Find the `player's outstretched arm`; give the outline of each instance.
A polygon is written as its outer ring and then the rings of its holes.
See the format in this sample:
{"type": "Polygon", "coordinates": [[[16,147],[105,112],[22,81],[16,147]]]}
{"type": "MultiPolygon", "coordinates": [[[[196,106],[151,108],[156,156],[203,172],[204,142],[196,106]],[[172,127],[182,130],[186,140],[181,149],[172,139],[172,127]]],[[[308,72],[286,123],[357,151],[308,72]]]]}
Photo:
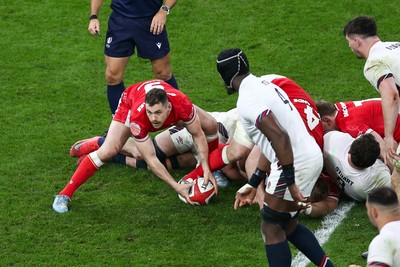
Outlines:
{"type": "Polygon", "coordinates": [[[139,152],[143,155],[144,159],[148,165],[149,169],[160,178],[168,184],[179,194],[184,197],[189,204],[193,205],[192,201],[189,198],[189,188],[193,185],[189,183],[187,184],[178,184],[165,167],[159,160],[156,155],[155,148],[149,136],[145,141],[141,142],[135,141],[135,144],[139,152]]]}

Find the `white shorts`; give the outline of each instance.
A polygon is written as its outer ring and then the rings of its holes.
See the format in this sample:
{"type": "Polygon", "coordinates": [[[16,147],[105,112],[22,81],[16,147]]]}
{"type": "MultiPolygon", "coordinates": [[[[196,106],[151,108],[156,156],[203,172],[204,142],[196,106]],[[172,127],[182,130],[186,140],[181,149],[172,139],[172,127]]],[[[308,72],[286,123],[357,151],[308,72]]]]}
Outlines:
{"type": "MultiPolygon", "coordinates": [[[[323,166],[323,159],[322,152],[317,151],[320,153],[314,153],[314,156],[308,157],[300,162],[294,163],[295,171],[295,182],[298,186],[300,191],[304,197],[309,197],[314,186],[322,170],[323,166]]],[[[267,178],[265,190],[268,194],[274,195],[275,189],[279,180],[282,171],[282,167],[278,169],[278,162],[271,163],[271,172],[268,178],[267,178]]],[[[287,187],[283,199],[290,201],[294,201],[287,187]]]]}
{"type": "Polygon", "coordinates": [[[187,130],[185,127],[178,127],[174,126],[176,127],[171,127],[168,129],[170,134],[171,139],[175,146],[179,154],[182,154],[186,152],[191,152],[196,155],[196,151],[192,136],[187,130]]]}
{"type": "Polygon", "coordinates": [[[234,133],[233,139],[240,144],[250,149],[252,149],[254,146],[255,145],[251,138],[249,137],[244,128],[241,122],[238,120],[236,124],[236,129],[234,133]]]}

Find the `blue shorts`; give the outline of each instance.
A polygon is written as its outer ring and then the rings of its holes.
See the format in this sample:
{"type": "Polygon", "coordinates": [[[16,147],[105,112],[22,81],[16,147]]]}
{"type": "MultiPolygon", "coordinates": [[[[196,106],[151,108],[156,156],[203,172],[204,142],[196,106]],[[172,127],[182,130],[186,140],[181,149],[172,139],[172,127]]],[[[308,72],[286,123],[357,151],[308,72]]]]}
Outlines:
{"type": "Polygon", "coordinates": [[[169,53],[170,49],[167,32],[165,26],[162,33],[155,35],[150,32],[150,28],[152,17],[140,18],[129,18],[122,16],[115,12],[112,12],[109,18],[104,52],[106,56],[115,57],[128,57],[134,54],[135,48],[136,48],[138,57],[146,59],[157,59],[163,57],[169,53]]]}

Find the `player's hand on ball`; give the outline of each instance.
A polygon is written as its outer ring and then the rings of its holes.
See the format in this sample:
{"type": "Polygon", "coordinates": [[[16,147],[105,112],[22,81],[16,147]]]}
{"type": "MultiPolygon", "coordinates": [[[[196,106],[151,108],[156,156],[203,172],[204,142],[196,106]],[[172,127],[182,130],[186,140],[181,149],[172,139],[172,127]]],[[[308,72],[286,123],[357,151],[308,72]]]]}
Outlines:
{"type": "Polygon", "coordinates": [[[193,205],[195,204],[190,200],[189,193],[190,188],[193,186],[194,182],[186,182],[184,183],[178,183],[177,188],[175,190],[178,194],[184,198],[188,204],[193,205]]]}
{"type": "Polygon", "coordinates": [[[247,183],[238,190],[236,194],[234,206],[234,209],[237,209],[239,207],[251,205],[256,195],[256,188],[253,187],[247,183]]]}
{"type": "Polygon", "coordinates": [[[217,196],[218,192],[218,186],[216,180],[211,171],[206,172],[205,170],[204,175],[204,183],[203,187],[205,188],[207,186],[208,182],[211,182],[215,189],[215,193],[217,196]]]}

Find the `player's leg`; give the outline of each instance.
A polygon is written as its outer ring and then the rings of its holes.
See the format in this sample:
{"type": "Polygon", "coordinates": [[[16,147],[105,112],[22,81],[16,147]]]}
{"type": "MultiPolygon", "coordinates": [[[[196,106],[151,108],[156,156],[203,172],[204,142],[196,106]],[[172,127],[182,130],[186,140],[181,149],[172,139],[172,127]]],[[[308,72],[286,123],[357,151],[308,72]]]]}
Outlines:
{"type": "Polygon", "coordinates": [[[77,189],[84,183],[110,158],[118,153],[127,139],[130,133],[130,129],[121,123],[113,120],[109,128],[109,133],[103,145],[96,151],[92,152],[83,159],[65,187],[56,197],[53,204],[53,209],[57,212],[62,213],[68,211],[68,203],[77,189]]]}
{"type": "Polygon", "coordinates": [[[170,55],[169,53],[164,56],[160,58],[156,59],[151,59],[150,61],[152,66],[152,70],[156,78],[159,79],[163,80],[175,88],[178,89],[178,85],[176,80],[173,74],[172,73],[172,69],[170,63],[170,55]]]}
{"type": "Polygon", "coordinates": [[[118,58],[105,55],[106,69],[107,93],[110,109],[112,114],[114,115],[118,105],[121,95],[125,89],[125,86],[123,82],[123,76],[130,57],[124,57],[118,58]]]}
{"type": "Polygon", "coordinates": [[[123,80],[124,73],[130,57],[134,52],[135,44],[132,37],[135,25],[134,26],[135,20],[127,18],[120,15],[116,12],[111,12],[108,22],[108,28],[105,41],[104,51],[106,66],[106,73],[105,73],[107,84],[107,94],[111,112],[114,116],[121,95],[125,89],[125,86],[123,80]]]}
{"type": "Polygon", "coordinates": [[[150,27],[152,18],[148,19],[146,18],[144,19],[136,19],[134,38],[137,48],[138,55],[140,58],[149,59],[151,63],[153,72],[156,78],[163,80],[178,90],[178,85],[173,74],[172,73],[172,69],[170,63],[170,47],[166,27],[160,34],[156,35],[150,32],[150,27]]]}

